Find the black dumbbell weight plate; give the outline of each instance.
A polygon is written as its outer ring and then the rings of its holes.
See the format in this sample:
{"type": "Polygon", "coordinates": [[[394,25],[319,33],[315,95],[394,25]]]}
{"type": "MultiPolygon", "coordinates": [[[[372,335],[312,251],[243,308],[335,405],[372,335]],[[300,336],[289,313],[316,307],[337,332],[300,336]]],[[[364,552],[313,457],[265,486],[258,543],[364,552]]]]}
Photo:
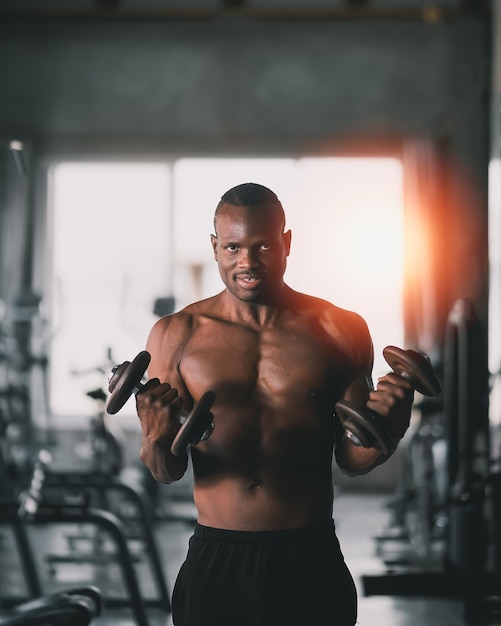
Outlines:
{"type": "Polygon", "coordinates": [[[111,393],[107,406],[107,412],[110,414],[115,414],[122,408],[139,384],[150,362],[151,357],[148,351],[142,351],[130,363],[126,361],[117,368],[109,382],[109,390],[111,393]]]}
{"type": "Polygon", "coordinates": [[[376,416],[366,408],[363,412],[347,401],[338,401],[335,406],[337,415],[344,429],[353,434],[363,447],[368,448],[375,447],[384,454],[389,454],[393,451],[394,443],[392,439],[389,435],[385,435],[381,427],[378,425],[376,416]]]}
{"type": "Polygon", "coordinates": [[[188,447],[191,444],[195,445],[201,441],[205,433],[213,427],[213,417],[210,411],[215,399],[215,394],[211,391],[207,391],[199,400],[179,430],[171,446],[171,452],[176,456],[180,456],[188,447]]]}
{"type": "Polygon", "coordinates": [[[428,397],[437,397],[441,392],[441,384],[435,375],[430,361],[426,355],[412,350],[403,350],[394,346],[387,346],[383,351],[383,356],[394,372],[410,379],[416,391],[428,397]]]}

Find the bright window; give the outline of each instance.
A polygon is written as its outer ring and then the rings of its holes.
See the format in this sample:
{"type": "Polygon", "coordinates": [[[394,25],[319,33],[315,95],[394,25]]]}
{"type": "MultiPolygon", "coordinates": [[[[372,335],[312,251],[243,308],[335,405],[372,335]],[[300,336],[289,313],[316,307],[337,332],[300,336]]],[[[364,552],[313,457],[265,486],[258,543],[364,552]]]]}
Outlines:
{"type": "Polygon", "coordinates": [[[131,359],[143,346],[145,336],[154,320],[152,302],[155,296],[164,295],[171,287],[165,282],[168,275],[170,228],[169,215],[170,171],[165,164],[64,163],[55,167],[53,182],[53,278],[54,337],[51,360],[51,410],[57,415],[67,416],[92,413],[94,407],[86,392],[105,384],[110,364],[106,358],[109,349],[117,362],[131,359]],[[96,370],[104,366],[105,373],[96,370]]]}

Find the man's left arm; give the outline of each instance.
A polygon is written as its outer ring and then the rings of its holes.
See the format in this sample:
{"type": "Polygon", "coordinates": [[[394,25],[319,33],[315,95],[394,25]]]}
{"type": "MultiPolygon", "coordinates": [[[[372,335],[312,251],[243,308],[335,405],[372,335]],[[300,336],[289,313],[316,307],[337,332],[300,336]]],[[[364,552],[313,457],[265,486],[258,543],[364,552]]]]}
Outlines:
{"type": "Polygon", "coordinates": [[[339,430],[335,453],[336,462],[340,469],[351,477],[365,474],[388,460],[395,450],[409,425],[414,395],[413,385],[406,379],[393,372],[378,379],[376,388],[372,389],[370,383],[371,379],[369,375],[359,376],[349,387],[343,397],[357,407],[375,412],[379,425],[394,443],[393,448],[388,455],[375,448],[367,448],[355,445],[351,439],[347,437],[340,423],[338,425],[339,430]]]}

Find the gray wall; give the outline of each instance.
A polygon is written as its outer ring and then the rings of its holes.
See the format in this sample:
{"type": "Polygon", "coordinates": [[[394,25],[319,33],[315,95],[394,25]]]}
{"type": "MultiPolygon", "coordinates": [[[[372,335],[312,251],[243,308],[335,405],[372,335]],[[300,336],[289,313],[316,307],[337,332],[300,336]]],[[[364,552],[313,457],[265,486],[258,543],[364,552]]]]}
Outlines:
{"type": "Polygon", "coordinates": [[[456,151],[476,169],[485,167],[488,28],[482,21],[470,19],[438,24],[419,22],[268,22],[264,21],[166,22],[13,22],[0,25],[0,135],[18,135],[81,149],[89,145],[134,145],[176,150],[323,150],[327,141],[354,137],[447,136],[456,151]]]}

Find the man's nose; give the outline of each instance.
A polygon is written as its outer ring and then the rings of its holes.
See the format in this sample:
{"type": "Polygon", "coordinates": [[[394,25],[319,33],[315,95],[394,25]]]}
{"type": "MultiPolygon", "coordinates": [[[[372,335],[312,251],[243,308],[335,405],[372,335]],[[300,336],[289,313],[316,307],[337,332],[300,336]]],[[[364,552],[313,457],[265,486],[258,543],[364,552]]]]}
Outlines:
{"type": "Polygon", "coordinates": [[[243,268],[251,268],[255,266],[257,262],[257,256],[256,252],[251,249],[242,248],[239,257],[239,266],[243,268]]]}

